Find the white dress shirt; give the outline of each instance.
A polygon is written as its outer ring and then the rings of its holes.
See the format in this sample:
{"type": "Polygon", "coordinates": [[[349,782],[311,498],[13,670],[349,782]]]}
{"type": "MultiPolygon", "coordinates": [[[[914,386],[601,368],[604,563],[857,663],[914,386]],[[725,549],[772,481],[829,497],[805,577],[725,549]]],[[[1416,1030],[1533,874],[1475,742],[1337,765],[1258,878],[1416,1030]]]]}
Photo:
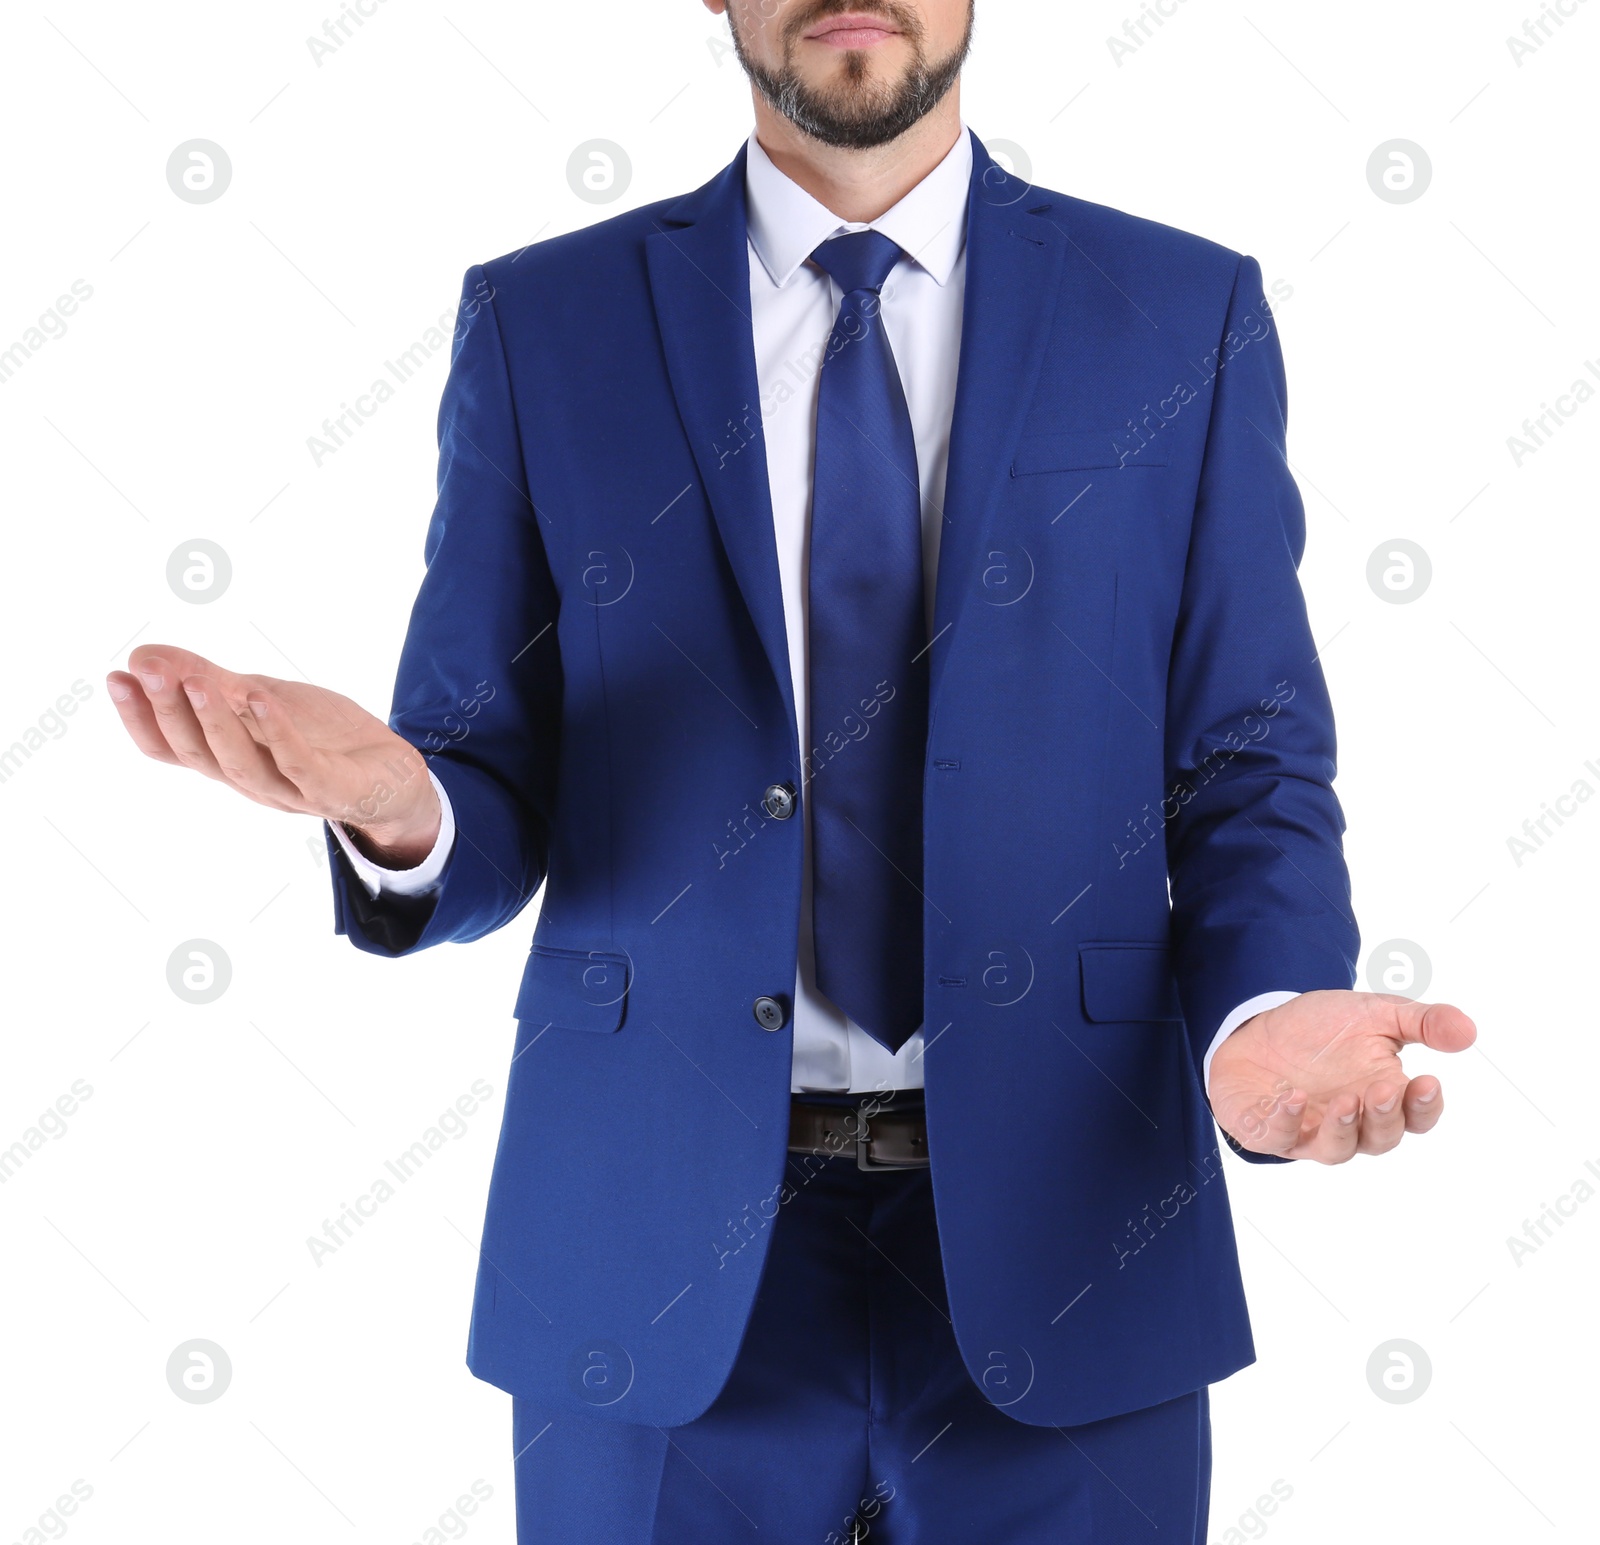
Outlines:
{"type": "MultiPolygon", "coordinates": [[[[807,547],[813,473],[818,374],[842,296],[834,280],[807,259],[819,244],[840,233],[874,229],[894,240],[903,251],[882,291],[884,323],[901,379],[916,444],[923,513],[925,599],[930,634],[947,459],[955,398],[964,295],[966,219],[972,163],[971,139],[963,128],[949,154],[892,208],[868,224],[843,221],[777,168],[752,133],[746,161],[751,317],[774,526],[798,726],[807,726],[807,547]]],[[[818,991],[814,983],[809,800],[802,798],[803,875],[793,1029],[792,1090],[858,1091],[917,1088],[923,1084],[921,1030],[891,1054],[818,991]]],[[[359,854],[338,824],[331,828],[370,894],[420,895],[438,884],[454,842],[454,821],[442,786],[433,778],[441,799],[442,828],[432,853],[411,871],[386,871],[359,854]]],[[[1277,991],[1240,1004],[1220,1027],[1204,1059],[1203,1077],[1221,1040],[1246,1019],[1296,995],[1277,991]]]]}

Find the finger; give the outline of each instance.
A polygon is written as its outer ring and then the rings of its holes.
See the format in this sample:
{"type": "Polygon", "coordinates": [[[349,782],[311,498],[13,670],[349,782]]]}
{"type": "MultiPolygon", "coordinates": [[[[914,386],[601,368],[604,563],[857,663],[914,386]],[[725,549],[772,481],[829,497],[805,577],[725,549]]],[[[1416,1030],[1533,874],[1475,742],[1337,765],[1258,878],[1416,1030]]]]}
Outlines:
{"type": "Polygon", "coordinates": [[[1253,1152],[1284,1156],[1301,1140],[1302,1121],[1307,1099],[1305,1092],[1297,1089],[1280,1090],[1244,1108],[1227,1129],[1243,1147],[1253,1152]]]}
{"type": "Polygon", "coordinates": [[[181,684],[212,755],[226,781],[251,798],[278,809],[301,811],[305,808],[298,789],[281,775],[269,751],[260,746],[211,678],[198,674],[185,677],[181,684]]]}
{"type": "Polygon", "coordinates": [[[150,705],[154,723],[176,761],[219,781],[225,781],[184,692],[173,661],[159,654],[135,650],[134,655],[139,657],[134,672],[150,705]]]}
{"type": "Polygon", "coordinates": [[[256,685],[275,686],[275,678],[241,674],[230,670],[203,656],[177,646],[140,645],[129,655],[129,669],[137,679],[140,673],[153,673],[171,681],[181,682],[194,675],[206,676],[253,734],[253,723],[247,714],[244,700],[246,691],[256,685]]]}
{"type": "Polygon", "coordinates": [[[107,691],[124,726],[140,751],[153,759],[178,766],[178,759],[169,746],[156,723],[152,707],[138,678],[128,673],[113,671],[106,676],[107,691]]]}
{"type": "Polygon", "coordinates": [[[1465,1013],[1452,1005],[1443,1003],[1428,1004],[1386,996],[1385,1000],[1392,1010],[1396,1029],[1402,1042],[1409,1044],[1423,1044],[1435,1050],[1453,1052],[1465,1050],[1475,1042],[1477,1034],[1476,1025],[1465,1013]]]}
{"type": "Polygon", "coordinates": [[[191,674],[203,674],[218,681],[226,692],[236,678],[236,674],[194,652],[175,645],[145,644],[135,648],[129,655],[128,670],[140,678],[147,673],[161,674],[176,682],[191,674]]]}
{"type": "Polygon", "coordinates": [[[1351,1092],[1338,1096],[1329,1104],[1315,1133],[1288,1154],[1294,1158],[1307,1158],[1325,1164],[1342,1164],[1354,1156],[1358,1144],[1360,1102],[1359,1097],[1351,1092]]]}
{"type": "Polygon", "coordinates": [[[1392,1083],[1383,1082],[1371,1086],[1362,1101],[1358,1126],[1359,1134],[1357,1151],[1368,1154],[1386,1153],[1399,1143],[1405,1132],[1405,1114],[1402,1101],[1403,1087],[1392,1083]]]}
{"type": "Polygon", "coordinates": [[[1431,1130],[1437,1123],[1443,1111],[1442,1087],[1438,1079],[1430,1075],[1422,1075],[1408,1082],[1403,1103],[1406,1132],[1423,1133],[1431,1130]]]}

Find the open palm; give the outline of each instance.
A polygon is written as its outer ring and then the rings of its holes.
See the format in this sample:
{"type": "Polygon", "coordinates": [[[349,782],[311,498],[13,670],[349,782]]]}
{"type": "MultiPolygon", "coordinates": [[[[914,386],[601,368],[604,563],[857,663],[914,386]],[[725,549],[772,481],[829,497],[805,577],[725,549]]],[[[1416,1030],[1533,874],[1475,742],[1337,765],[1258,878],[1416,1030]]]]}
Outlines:
{"type": "Polygon", "coordinates": [[[107,685],[130,736],[147,756],[196,770],[267,806],[348,823],[367,834],[374,848],[414,859],[425,854],[438,830],[438,805],[420,753],[379,719],[340,693],[308,683],[230,671],[194,653],[173,646],[143,645],[131,652],[128,671],[110,673],[107,685]]]}
{"type": "Polygon", "coordinates": [[[1261,1153],[1339,1164],[1358,1153],[1386,1153],[1407,1133],[1425,1133],[1436,1124],[1444,1107],[1439,1079],[1426,1074],[1408,1080],[1399,1056],[1404,1046],[1418,1043],[1446,1053],[1467,1049],[1477,1037],[1472,1020],[1448,1004],[1425,1004],[1393,995],[1346,991],[1311,991],[1250,1019],[1222,1043],[1212,1060],[1208,1090],[1217,1120],[1243,1147],[1261,1153]]]}

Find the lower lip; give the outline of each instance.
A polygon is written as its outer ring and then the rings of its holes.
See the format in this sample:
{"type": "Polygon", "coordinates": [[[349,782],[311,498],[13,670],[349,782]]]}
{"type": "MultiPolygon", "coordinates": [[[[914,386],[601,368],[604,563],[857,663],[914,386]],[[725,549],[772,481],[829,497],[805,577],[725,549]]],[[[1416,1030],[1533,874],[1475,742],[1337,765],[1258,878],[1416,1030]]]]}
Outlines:
{"type": "Polygon", "coordinates": [[[878,27],[853,27],[836,29],[829,32],[813,36],[811,41],[837,49],[861,49],[868,48],[896,35],[892,30],[878,27]]]}

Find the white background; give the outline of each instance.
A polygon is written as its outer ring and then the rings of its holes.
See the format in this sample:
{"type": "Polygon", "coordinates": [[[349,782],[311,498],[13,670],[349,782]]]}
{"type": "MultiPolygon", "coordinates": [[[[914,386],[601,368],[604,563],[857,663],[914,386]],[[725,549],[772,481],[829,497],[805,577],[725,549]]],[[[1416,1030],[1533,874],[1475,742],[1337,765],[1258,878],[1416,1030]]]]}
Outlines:
{"type": "MultiPolygon", "coordinates": [[[[478,1479],[494,1494],[465,1524],[482,1545],[513,1540],[508,1397],[471,1379],[462,1362],[477,1241],[531,912],[493,939],[388,963],[336,940],[318,831],[132,752],[102,684],[134,641],[181,641],[238,668],[310,677],[383,712],[423,551],[444,351],[318,467],[306,440],[454,303],[467,265],[705,181],[748,130],[748,93],[716,23],[692,0],[557,6],[391,0],[319,67],[305,43],[330,14],[316,5],[102,4],[9,9],[2,22],[0,350],[80,280],[93,296],[0,386],[7,568],[0,749],[82,680],[91,696],[0,784],[8,890],[0,1148],[83,1079],[93,1093],[0,1188],[0,1543],[16,1540],[77,1479],[93,1490],[66,1528],[81,1541],[414,1541],[478,1479]],[[353,1239],[318,1267],[305,1243],[479,1078],[494,1097],[353,1239]],[[568,154],[591,137],[623,145],[634,173],[619,203],[597,209],[568,188],[568,154]],[[215,1404],[184,1403],[166,1385],[168,1354],[197,1337],[227,1350],[233,1383],[215,1404]],[[184,203],[166,184],[168,154],[192,137],[223,145],[234,177],[215,203],[184,203]],[[195,937],[222,945],[234,979],[212,1005],[185,1004],[166,985],[172,950],[195,937]],[[198,537],[228,552],[233,582],[211,605],[184,602],[165,581],[169,554],[198,537]]],[[[1432,960],[1431,989],[1476,1015],[1482,1047],[1442,1067],[1449,1109],[1441,1130],[1379,1162],[1229,1170],[1261,1361],[1217,1390],[1212,1538],[1281,1541],[1591,1539],[1599,1195],[1518,1264],[1506,1241],[1600,1161],[1592,980],[1600,801],[1585,803],[1518,865],[1507,841],[1580,779],[1600,790],[1593,586],[1597,403],[1584,405],[1519,468],[1506,441],[1600,357],[1593,216],[1599,4],[1586,5],[1519,67],[1506,43],[1528,14],[1523,1],[1310,7],[1285,0],[1190,0],[1119,66],[1107,46],[1135,2],[983,0],[963,104],[979,135],[1023,147],[1036,182],[1188,228],[1258,256],[1277,301],[1291,386],[1290,452],[1309,507],[1305,582],[1340,721],[1340,778],[1364,949],[1405,938],[1432,960]],[[1434,170],[1423,198],[1392,205],[1368,187],[1368,155],[1394,137],[1422,145],[1434,170]],[[1368,1356],[1396,1337],[1426,1349],[1433,1381],[1420,1400],[1391,1405],[1368,1388],[1368,1356]],[[1427,551],[1433,583],[1409,605],[1381,600],[1366,581],[1369,556],[1396,537],[1427,551]],[[1271,1517],[1246,1516],[1276,1480],[1293,1492],[1271,1517]]]]}

